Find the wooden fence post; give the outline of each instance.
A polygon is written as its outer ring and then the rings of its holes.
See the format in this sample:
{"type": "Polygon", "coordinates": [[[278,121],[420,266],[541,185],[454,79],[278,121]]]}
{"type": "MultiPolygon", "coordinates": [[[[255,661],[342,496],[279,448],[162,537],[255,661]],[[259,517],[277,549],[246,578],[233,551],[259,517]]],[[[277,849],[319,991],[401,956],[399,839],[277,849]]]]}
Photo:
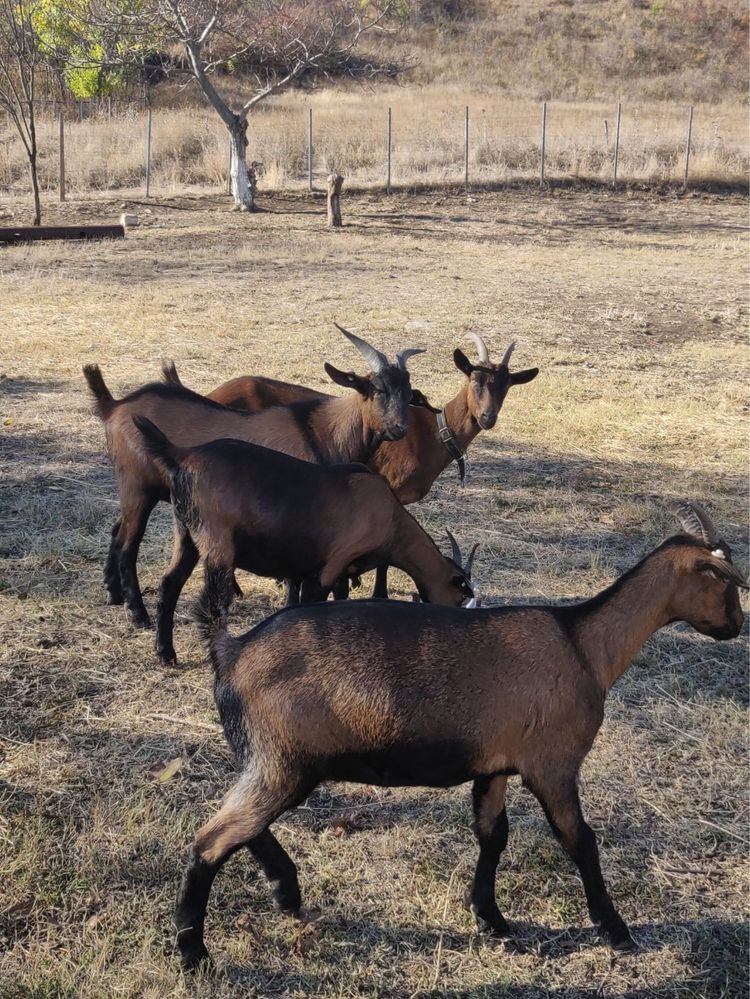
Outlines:
{"type": "Polygon", "coordinates": [[[464,125],[464,182],[465,188],[468,192],[469,186],[469,107],[465,106],[464,125]]]}
{"type": "Polygon", "coordinates": [[[540,187],[544,186],[545,157],[546,139],[547,101],[543,102],[542,117],[541,145],[540,158],[540,187]]]}
{"type": "Polygon", "coordinates": [[[147,111],[147,133],[146,156],[146,168],[145,191],[145,195],[148,199],[150,195],[151,152],[152,126],[152,111],[150,106],[147,111]]]}
{"type": "Polygon", "coordinates": [[[344,178],[341,174],[330,174],[327,180],[327,225],[330,227],[342,227],[340,205],[340,196],[344,178]]]}
{"type": "Polygon", "coordinates": [[[693,112],[693,108],[692,104],[689,108],[688,125],[684,172],[683,189],[684,192],[687,188],[688,182],[689,164],[692,130],[693,112]]]}
{"type": "Polygon", "coordinates": [[[310,106],[308,114],[308,188],[309,192],[313,192],[313,111],[310,106]]]}
{"type": "Polygon", "coordinates": [[[65,175],[65,156],[64,133],[64,111],[61,106],[59,114],[59,198],[60,202],[65,202],[66,198],[65,175]]]}
{"type": "Polygon", "coordinates": [[[389,106],[388,110],[387,129],[387,173],[386,194],[392,194],[391,178],[392,176],[392,110],[389,106]]]}
{"type": "Polygon", "coordinates": [[[613,187],[616,185],[618,168],[621,116],[621,103],[618,101],[617,110],[615,143],[613,174],[613,179],[612,183],[613,187]]]}

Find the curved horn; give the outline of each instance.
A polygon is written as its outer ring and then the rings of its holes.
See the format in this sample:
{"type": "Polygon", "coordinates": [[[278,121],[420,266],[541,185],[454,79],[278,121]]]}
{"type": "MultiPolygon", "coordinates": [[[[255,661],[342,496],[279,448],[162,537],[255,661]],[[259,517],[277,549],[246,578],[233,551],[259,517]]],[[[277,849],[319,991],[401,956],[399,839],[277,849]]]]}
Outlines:
{"type": "Polygon", "coordinates": [[[377,350],[368,343],[354,334],[342,327],[338,323],[334,322],[335,327],[340,330],[359,351],[370,366],[372,373],[378,373],[389,366],[389,362],[385,354],[377,350]]]}
{"type": "Polygon", "coordinates": [[[455,538],[449,529],[446,528],[446,533],[450,541],[451,545],[453,561],[460,567],[462,566],[462,558],[460,548],[455,538]]]}
{"type": "Polygon", "coordinates": [[[406,364],[409,357],[426,352],[426,349],[422,348],[408,348],[397,352],[396,359],[398,366],[402,369],[406,370],[406,364]]]}
{"type": "Polygon", "coordinates": [[[707,544],[714,547],[719,541],[717,530],[711,519],[704,509],[698,503],[684,502],[673,505],[673,512],[686,532],[703,540],[707,544]]]}
{"type": "Polygon", "coordinates": [[[490,363],[489,353],[486,345],[482,337],[475,333],[469,333],[469,336],[475,341],[478,351],[478,359],[480,363],[490,363]]]}
{"type": "Polygon", "coordinates": [[[476,552],[479,546],[479,543],[475,543],[469,555],[463,568],[466,575],[471,580],[473,562],[476,552]]]}
{"type": "Polygon", "coordinates": [[[506,351],[500,363],[501,365],[508,366],[510,358],[516,346],[516,341],[512,341],[506,351]]]}

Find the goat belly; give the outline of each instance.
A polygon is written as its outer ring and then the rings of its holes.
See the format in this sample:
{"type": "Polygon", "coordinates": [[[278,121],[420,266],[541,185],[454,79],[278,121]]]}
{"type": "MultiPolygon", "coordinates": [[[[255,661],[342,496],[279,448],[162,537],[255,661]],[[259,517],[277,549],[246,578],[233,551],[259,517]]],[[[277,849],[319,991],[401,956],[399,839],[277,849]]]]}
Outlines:
{"type": "Polygon", "coordinates": [[[398,786],[410,786],[449,787],[466,782],[477,776],[472,766],[475,756],[474,747],[463,741],[457,739],[433,742],[405,743],[370,751],[340,755],[330,760],[326,769],[328,779],[393,787],[398,786]]]}

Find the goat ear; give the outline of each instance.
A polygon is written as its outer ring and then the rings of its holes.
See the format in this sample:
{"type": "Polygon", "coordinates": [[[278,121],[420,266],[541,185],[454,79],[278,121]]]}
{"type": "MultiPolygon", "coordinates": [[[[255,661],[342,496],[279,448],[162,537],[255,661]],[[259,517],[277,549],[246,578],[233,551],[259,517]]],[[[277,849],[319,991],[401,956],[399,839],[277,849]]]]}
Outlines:
{"type": "Polygon", "coordinates": [[[360,376],[352,372],[344,372],[336,368],[328,362],[324,362],[324,367],[326,372],[333,382],[343,387],[353,389],[365,396],[369,395],[371,388],[371,382],[365,377],[360,376]]]}
{"type": "Polygon", "coordinates": [[[696,562],[695,567],[698,572],[708,575],[714,578],[728,583],[732,583],[744,589],[749,589],[750,587],[747,581],[732,563],[723,563],[711,562],[704,560],[700,560],[696,562]]]}
{"type": "Polygon", "coordinates": [[[433,413],[439,413],[441,410],[431,405],[423,393],[417,389],[412,389],[410,404],[412,406],[424,408],[433,413]]]}
{"type": "Polygon", "coordinates": [[[524,384],[529,382],[536,378],[539,372],[538,366],[533,368],[527,369],[515,372],[512,372],[510,376],[511,380],[511,384],[524,384]]]}
{"type": "Polygon", "coordinates": [[[460,349],[456,348],[454,351],[453,357],[455,366],[468,377],[470,376],[473,369],[473,366],[467,357],[460,349]]]}

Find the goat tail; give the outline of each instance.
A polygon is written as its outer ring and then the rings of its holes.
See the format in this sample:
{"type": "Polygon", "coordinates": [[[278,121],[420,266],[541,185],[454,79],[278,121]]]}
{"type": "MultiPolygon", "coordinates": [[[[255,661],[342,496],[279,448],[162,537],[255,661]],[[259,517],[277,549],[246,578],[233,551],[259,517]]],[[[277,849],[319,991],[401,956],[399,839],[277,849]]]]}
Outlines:
{"type": "Polygon", "coordinates": [[[150,456],[161,465],[173,481],[180,468],[175,447],[156,425],[146,417],[136,414],[133,418],[133,422],[143,438],[146,450],[150,456]]]}
{"type": "Polygon", "coordinates": [[[206,584],[193,609],[193,618],[196,624],[202,641],[208,651],[217,680],[226,680],[238,656],[241,643],[230,635],[227,628],[227,609],[231,598],[233,574],[229,568],[212,569],[206,568],[206,584]]]}
{"type": "Polygon", "coordinates": [[[162,360],[162,378],[165,383],[180,386],[184,386],[177,372],[175,362],[172,360],[162,360]]]}
{"type": "Polygon", "coordinates": [[[95,410],[100,419],[105,422],[109,419],[116,405],[116,401],[105,383],[99,366],[95,364],[90,364],[83,367],[83,373],[90,390],[95,398],[95,410]]]}

